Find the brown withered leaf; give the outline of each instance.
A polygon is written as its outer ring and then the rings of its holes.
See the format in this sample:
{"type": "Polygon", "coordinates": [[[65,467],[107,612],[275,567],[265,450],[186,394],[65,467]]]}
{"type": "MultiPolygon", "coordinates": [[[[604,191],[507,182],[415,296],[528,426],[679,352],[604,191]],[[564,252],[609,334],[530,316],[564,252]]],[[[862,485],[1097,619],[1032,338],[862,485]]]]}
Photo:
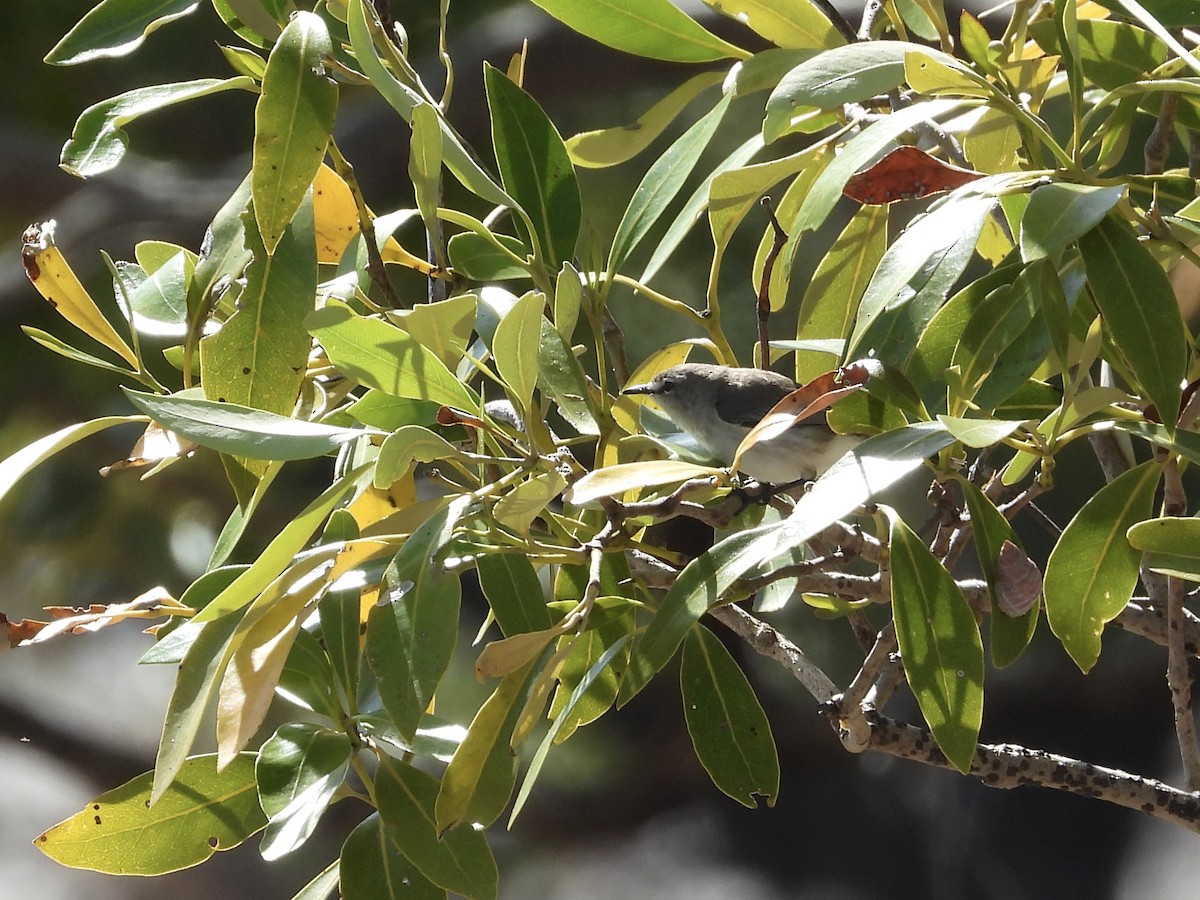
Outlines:
{"type": "Polygon", "coordinates": [[[849,198],[868,205],[883,205],[902,200],[922,198],[934,194],[948,191],[983,177],[981,173],[948,164],[913,146],[901,146],[887,154],[871,166],[851,177],[846,183],[842,193],[849,198]]]}
{"type": "MultiPolygon", "coordinates": [[[[865,365],[855,363],[818,376],[780,400],[745,437],[739,449],[742,455],[760,441],[772,439],[796,425],[823,415],[833,403],[845,396],[861,389],[868,379],[869,373],[865,365]]],[[[738,467],[735,459],[733,468],[738,467]]]]}
{"type": "Polygon", "coordinates": [[[187,456],[197,448],[198,444],[182,438],[155,422],[150,422],[136,442],[127,458],[116,462],[99,470],[102,476],[125,470],[156,466],[154,470],[145,474],[143,478],[151,476],[161,466],[187,456]]]}
{"type": "Polygon", "coordinates": [[[193,614],[194,610],[174,598],[162,587],[156,587],[128,602],[109,604],[93,604],[86,608],[64,607],[45,607],[51,621],[42,621],[27,619],[14,623],[5,621],[11,646],[41,643],[65,634],[79,634],[97,631],[126,619],[157,619],[165,616],[193,614]]]}
{"type": "Polygon", "coordinates": [[[1011,540],[1005,540],[1001,547],[995,570],[996,601],[1001,610],[1010,617],[1018,617],[1029,611],[1041,596],[1043,581],[1041,572],[1031,558],[1011,540]]]}

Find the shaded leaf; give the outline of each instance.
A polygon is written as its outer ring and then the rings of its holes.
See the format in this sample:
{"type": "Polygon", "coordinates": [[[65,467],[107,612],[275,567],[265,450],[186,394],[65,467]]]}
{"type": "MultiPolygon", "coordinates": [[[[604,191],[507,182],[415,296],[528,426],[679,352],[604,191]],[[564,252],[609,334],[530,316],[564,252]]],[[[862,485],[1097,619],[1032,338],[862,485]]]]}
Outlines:
{"type": "Polygon", "coordinates": [[[381,762],[376,779],[377,800],[381,819],[387,827],[387,835],[407,858],[432,882],[446,889],[476,900],[496,897],[498,876],[496,865],[483,833],[467,827],[460,827],[440,836],[435,825],[435,812],[438,784],[432,777],[406,764],[385,758],[381,762]]]}
{"type": "Polygon", "coordinates": [[[700,624],[690,630],[684,643],[680,673],[681,689],[687,726],[698,758],[718,788],[744,806],[755,808],[760,795],[773,807],[779,788],[779,762],[769,723],[747,678],[719,639],[700,624]]]}
{"type": "Polygon", "coordinates": [[[969,773],[982,720],[984,663],[982,642],[973,613],[954,580],[923,543],[892,510],[887,512],[890,524],[890,570],[893,613],[906,678],[941,751],[960,772],[969,773]]]}
{"type": "Polygon", "coordinates": [[[268,861],[280,858],[303,844],[312,833],[346,776],[352,751],[350,740],[344,732],[331,730],[308,723],[289,723],[280,727],[262,746],[255,767],[260,803],[269,820],[261,845],[262,857],[268,861]]]}
{"type": "Polygon", "coordinates": [[[375,900],[382,897],[403,897],[409,900],[446,900],[446,891],[427,879],[400,851],[393,840],[388,837],[388,831],[376,812],[359,824],[346,839],[341,852],[341,871],[339,885],[343,900],[375,900]]]}

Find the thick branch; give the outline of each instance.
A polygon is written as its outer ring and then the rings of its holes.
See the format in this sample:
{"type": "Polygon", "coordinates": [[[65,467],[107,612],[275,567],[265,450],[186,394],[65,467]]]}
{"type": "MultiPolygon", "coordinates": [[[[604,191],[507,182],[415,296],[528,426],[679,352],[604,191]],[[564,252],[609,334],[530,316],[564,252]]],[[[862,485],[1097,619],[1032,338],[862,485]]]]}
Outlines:
{"type": "MultiPolygon", "coordinates": [[[[1058,755],[1010,744],[978,744],[969,772],[987,786],[1006,789],[1025,786],[1037,786],[1057,789],[1082,796],[1099,799],[1130,809],[1137,810],[1200,834],[1200,795],[1184,792],[1156,780],[1058,755]]],[[[954,770],[927,730],[893,720],[868,710],[865,715],[871,727],[870,749],[933,766],[954,770]]]]}

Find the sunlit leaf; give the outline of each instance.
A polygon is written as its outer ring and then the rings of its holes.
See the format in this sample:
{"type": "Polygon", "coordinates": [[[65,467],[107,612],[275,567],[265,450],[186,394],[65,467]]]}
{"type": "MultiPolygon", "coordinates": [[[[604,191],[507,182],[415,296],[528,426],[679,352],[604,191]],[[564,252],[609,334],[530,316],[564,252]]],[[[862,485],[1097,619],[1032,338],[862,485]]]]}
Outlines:
{"type": "Polygon", "coordinates": [[[280,727],[262,746],[256,763],[255,772],[261,805],[269,820],[262,842],[261,850],[264,860],[277,859],[299,847],[312,833],[347,774],[352,748],[347,734],[307,723],[289,723],[280,727]]]}
{"type": "Polygon", "coordinates": [[[982,719],[984,662],[982,642],[974,614],[952,577],[924,544],[894,512],[890,512],[890,568],[893,614],[906,678],[940,749],[958,770],[967,774],[973,760],[982,719]]]}
{"type": "Polygon", "coordinates": [[[315,177],[325,154],[338,102],[338,88],[324,71],[324,61],[333,51],[327,28],[320,16],[302,11],[294,14],[270,52],[255,113],[255,131],[252,176],[253,209],[266,251],[273,254],[315,177]]]}
{"type": "Polygon", "coordinates": [[[228,79],[205,79],[137,88],[89,107],[79,116],[70,139],[62,149],[61,166],[67,172],[85,178],[113,169],[124,156],[128,146],[128,137],[123,128],[138,117],[168,106],[216,93],[237,89],[255,91],[258,85],[250,78],[243,75],[228,79]]]}
{"type": "Polygon", "coordinates": [[[258,803],[254,770],[255,754],[242,754],[220,773],[215,772],[215,756],[196,756],[182,765],[174,786],[165,792],[153,806],[149,802],[152,773],[146,773],[98,797],[83,810],[45,832],[33,842],[37,848],[62,865],[117,875],[160,875],[197,865],[219,851],[235,847],[264,826],[265,819],[258,803]]]}
{"type": "Polygon", "coordinates": [[[712,34],[666,0],[608,0],[602,6],[587,0],[533,0],[536,4],[572,29],[600,43],[635,55],[676,62],[705,62],[728,58],[743,58],[749,54],[712,34]]]}
{"type": "Polygon", "coordinates": [[[151,32],[194,11],[200,5],[199,0],[104,0],[88,12],[44,57],[44,62],[57,65],[74,65],[100,58],[125,56],[136,50],[151,32]]]}
{"type": "Polygon", "coordinates": [[[1152,501],[1161,477],[1161,466],[1152,460],[1125,472],[1095,493],[1083,506],[1063,531],[1046,564],[1044,590],[1047,618],[1053,632],[1082,671],[1088,672],[1099,658],[1103,627],[1125,607],[1137,583],[1140,555],[1126,540],[1126,532],[1137,522],[1150,518],[1152,501]]]}
{"type": "Polygon", "coordinates": [[[703,626],[698,625],[690,630],[684,643],[680,673],[681,690],[686,722],[697,756],[717,787],[744,806],[755,809],[758,797],[766,798],[768,806],[773,806],[779,789],[779,762],[769,723],[748,680],[723,644],[703,626]]]}

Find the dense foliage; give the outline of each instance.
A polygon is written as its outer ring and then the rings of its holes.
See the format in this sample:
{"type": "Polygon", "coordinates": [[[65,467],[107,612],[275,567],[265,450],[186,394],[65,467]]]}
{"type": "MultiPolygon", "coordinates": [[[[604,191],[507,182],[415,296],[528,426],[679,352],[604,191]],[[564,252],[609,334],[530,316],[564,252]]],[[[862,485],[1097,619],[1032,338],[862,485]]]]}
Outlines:
{"type": "MultiPolygon", "coordinates": [[[[27,231],[23,260],[32,285],[98,347],[27,328],[43,347],[121,379],[134,412],[85,421],[39,440],[0,463],[0,492],[59,450],[111,426],[142,422],[146,433],[116,470],[186,465],[191,455],[218,452],[237,501],[202,576],[179,595],[158,587],[129,602],[7,624],[10,643],[28,645],[132,617],[160,622],[144,663],[179,665],[155,768],[37,838],[42,851],[64,864],[120,874],[158,874],[194,864],[259,832],[267,859],[300,848],[331,803],[354,796],[374,810],[346,839],[341,855],[298,896],[497,894],[497,869],[482,826],[519,815],[552,748],[639,693],[677,655],[687,723],[698,757],[719,789],[746,806],[774,802],[781,776],[769,723],[737,661],[709,626],[719,622],[786,669],[822,706],[848,751],[880,750],[977,775],[990,784],[1063,786],[1200,830],[1200,771],[1187,662],[1200,645],[1200,625],[1185,607],[1185,582],[1200,580],[1200,545],[1180,472],[1199,458],[1193,342],[1167,272],[1198,261],[1200,64],[1179,30],[1200,25],[1192,4],[1018,0],[995,38],[968,12],[952,24],[936,0],[872,3],[855,29],[822,0],[709,3],[749,28],[732,44],[663,0],[535,1],[574,30],[618,50],[697,69],[634,121],[564,139],[523,84],[527,57],[483,70],[493,146],[470,148],[448,118],[456,73],[444,46],[448,0],[441,0],[440,95],[415,68],[404,24],[365,0],[210,0],[235,41],[222,49],[233,75],[138,88],[84,110],[62,154],[63,168],[85,179],[121,163],[131,120],[229,90],[256,93],[252,168],[196,249],[147,240],[128,263],[107,260],[123,321],[109,322],[56,246],[50,221],[27,231]],[[1110,622],[1167,645],[1185,789],[1022,747],[979,745],[987,668],[1017,664],[1042,617],[1081,671],[1096,664],[1110,622]],[[773,413],[775,429],[827,407],[835,430],[869,436],[806,491],[773,494],[695,454],[651,404],[619,392],[692,355],[730,365],[771,364],[809,385],[773,413]],[[336,138],[338,104],[353,92],[376,92],[411,129],[408,171],[415,207],[374,212],[336,138]],[[1027,555],[1010,523],[1062,477],[1055,460],[1081,438],[1090,441],[1109,480],[1060,532],[1047,559],[1027,555]],[[473,569],[490,609],[473,673],[493,690],[468,723],[438,716],[461,626],[462,574],[473,569]],[[330,483],[259,552],[243,563],[242,536],[286,461],[330,457],[330,483]],[[766,619],[786,605],[806,604],[864,642],[859,674],[839,686],[766,619]],[[620,165],[661,144],[611,237],[596,237],[577,172],[620,165]],[[628,292],[697,335],[631,362],[610,298],[628,292]],[[714,244],[703,305],[685,303],[649,286],[704,217],[714,244]],[[731,268],[758,296],[759,339],[750,353],[735,350],[720,275],[731,268]],[[656,524],[680,515],[714,527],[716,541],[702,553],[672,547],[656,524]],[[935,512],[875,506],[880,492],[922,471],[935,512]],[[904,725],[881,713],[901,685],[914,695],[925,723],[904,725]],[[762,123],[714,167],[704,151],[749,118],[762,123]],[[196,734],[216,706],[216,754],[193,755],[196,734]],[[273,704],[294,708],[294,718],[252,746],[273,704]],[[753,258],[729,251],[738,228],[763,231],[753,258]],[[1193,151],[1191,175],[1168,168],[1175,134],[1193,151]],[[1130,132],[1153,122],[1140,166],[1128,163],[1130,132]],[[962,574],[969,553],[984,578],[962,574]]],[[[103,0],[46,57],[60,66],[131,53],[155,29],[197,11],[198,0],[103,0]]]]}

